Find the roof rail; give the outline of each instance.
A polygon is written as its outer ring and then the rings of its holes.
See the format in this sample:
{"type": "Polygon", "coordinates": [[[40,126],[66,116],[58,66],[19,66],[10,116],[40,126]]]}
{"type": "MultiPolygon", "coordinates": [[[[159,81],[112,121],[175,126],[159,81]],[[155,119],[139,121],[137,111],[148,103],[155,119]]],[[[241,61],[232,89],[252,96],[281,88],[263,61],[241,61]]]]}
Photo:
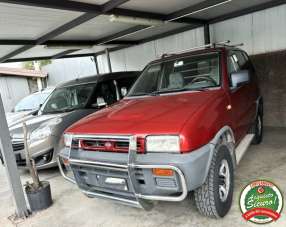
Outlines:
{"type": "Polygon", "coordinates": [[[230,40],[226,40],[226,41],[216,43],[212,43],[196,47],[191,48],[181,51],[177,52],[165,53],[160,57],[163,58],[174,55],[181,54],[185,53],[190,51],[203,49],[206,48],[214,48],[219,46],[226,47],[236,47],[245,45],[243,43],[232,45],[230,45],[231,41],[230,40]]]}

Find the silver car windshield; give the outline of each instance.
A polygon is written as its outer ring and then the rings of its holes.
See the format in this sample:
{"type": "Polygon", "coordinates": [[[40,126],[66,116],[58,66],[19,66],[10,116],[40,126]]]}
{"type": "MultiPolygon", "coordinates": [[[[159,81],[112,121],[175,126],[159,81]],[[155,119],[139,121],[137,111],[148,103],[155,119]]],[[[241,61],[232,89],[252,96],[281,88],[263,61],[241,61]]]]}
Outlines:
{"type": "Polygon", "coordinates": [[[219,53],[215,53],[190,56],[151,65],[144,70],[142,74],[129,92],[128,96],[137,96],[180,91],[197,90],[211,88],[220,86],[220,66],[219,53]]]}
{"type": "Polygon", "coordinates": [[[36,93],[28,96],[24,98],[19,102],[17,104],[14,109],[15,112],[27,111],[31,111],[39,109],[40,105],[44,103],[44,102],[50,94],[49,92],[45,92],[41,93],[36,93]]]}
{"type": "Polygon", "coordinates": [[[88,85],[83,85],[68,87],[59,88],[54,91],[44,105],[42,109],[42,113],[44,114],[51,113],[64,112],[71,111],[76,109],[80,109],[85,107],[96,86],[96,84],[90,84],[88,85]]]}

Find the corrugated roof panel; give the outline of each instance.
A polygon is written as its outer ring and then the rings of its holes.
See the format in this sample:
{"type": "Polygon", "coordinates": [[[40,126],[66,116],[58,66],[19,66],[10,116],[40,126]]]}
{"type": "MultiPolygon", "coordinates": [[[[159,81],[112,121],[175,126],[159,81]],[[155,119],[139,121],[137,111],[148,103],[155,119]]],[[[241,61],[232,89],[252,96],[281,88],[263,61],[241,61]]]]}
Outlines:
{"type": "Polygon", "coordinates": [[[0,45],[0,58],[3,57],[9,53],[21,47],[22,46],[16,45],[7,45],[3,46],[5,45],[0,45]]]}
{"type": "Polygon", "coordinates": [[[202,19],[211,19],[230,13],[240,10],[250,7],[256,6],[267,2],[271,2],[273,0],[250,0],[252,1],[246,0],[233,0],[233,1],[211,8],[207,10],[196,13],[189,16],[192,17],[202,19]]]}
{"type": "Polygon", "coordinates": [[[154,13],[169,14],[182,9],[198,3],[205,1],[203,0],[154,0],[132,0],[119,7],[120,8],[130,9],[134,10],[152,12],[154,13]]]}
{"type": "Polygon", "coordinates": [[[91,49],[86,49],[80,50],[69,54],[67,55],[82,54],[90,54],[102,51],[106,49],[107,47],[110,48],[115,47],[113,46],[109,45],[111,46],[95,46],[91,49]]]}
{"type": "Polygon", "coordinates": [[[42,46],[36,46],[20,54],[13,57],[12,59],[24,58],[41,57],[49,56],[53,56],[66,50],[64,49],[49,49],[44,46],[40,45],[42,46]]]}
{"type": "Polygon", "coordinates": [[[82,13],[44,8],[25,6],[9,4],[0,3],[0,39],[36,39],[54,29],[68,22],[81,15],[82,13]]]}
{"type": "Polygon", "coordinates": [[[129,24],[123,23],[117,23],[119,22],[111,23],[109,20],[109,16],[106,16],[102,15],[104,16],[99,16],[89,21],[70,30],[55,38],[56,39],[61,40],[59,39],[74,40],[94,40],[102,38],[116,33],[134,26],[129,24]]]}
{"type": "Polygon", "coordinates": [[[173,23],[169,23],[161,26],[158,26],[142,30],[128,36],[123,37],[122,40],[126,40],[135,41],[147,38],[167,32],[172,31],[172,30],[182,28],[186,26],[186,24],[179,24],[173,23]]]}
{"type": "Polygon", "coordinates": [[[94,4],[100,5],[104,4],[110,0],[72,0],[70,1],[81,2],[85,3],[94,4]]]}

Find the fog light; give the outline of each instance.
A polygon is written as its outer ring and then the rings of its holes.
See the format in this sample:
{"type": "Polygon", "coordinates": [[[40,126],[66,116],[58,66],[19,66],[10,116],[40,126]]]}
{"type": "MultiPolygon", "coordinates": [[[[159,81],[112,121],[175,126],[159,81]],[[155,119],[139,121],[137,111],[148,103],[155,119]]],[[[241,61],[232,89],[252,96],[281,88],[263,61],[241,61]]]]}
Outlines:
{"type": "Polygon", "coordinates": [[[160,176],[172,176],[174,175],[174,171],[170,169],[165,169],[156,168],[152,169],[152,171],[153,175],[160,176]]]}

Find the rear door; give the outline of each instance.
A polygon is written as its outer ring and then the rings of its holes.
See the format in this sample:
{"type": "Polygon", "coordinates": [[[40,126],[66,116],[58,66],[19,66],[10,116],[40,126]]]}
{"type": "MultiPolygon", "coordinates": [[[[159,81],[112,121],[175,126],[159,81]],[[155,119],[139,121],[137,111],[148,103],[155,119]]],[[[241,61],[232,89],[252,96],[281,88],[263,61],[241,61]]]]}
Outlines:
{"type": "Polygon", "coordinates": [[[228,68],[229,80],[232,72],[237,72],[241,70],[249,70],[251,79],[249,83],[243,85],[237,88],[233,87],[230,79],[230,97],[233,114],[235,129],[236,141],[240,141],[247,133],[253,120],[253,113],[255,113],[255,99],[253,93],[252,79],[253,75],[253,70],[250,66],[249,58],[248,60],[247,55],[242,51],[239,50],[229,51],[228,60],[228,68]]]}

